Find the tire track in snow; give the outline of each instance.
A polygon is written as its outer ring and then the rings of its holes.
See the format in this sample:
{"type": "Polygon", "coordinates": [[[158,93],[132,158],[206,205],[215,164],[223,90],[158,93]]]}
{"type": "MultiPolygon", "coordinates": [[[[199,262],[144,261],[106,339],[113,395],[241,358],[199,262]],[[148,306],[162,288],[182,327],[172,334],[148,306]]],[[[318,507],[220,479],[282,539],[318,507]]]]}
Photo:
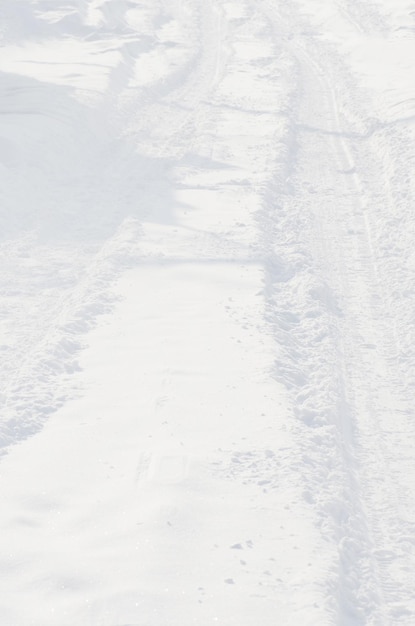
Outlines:
{"type": "MultiPolygon", "coordinates": [[[[406,438],[413,436],[412,383],[405,371],[412,362],[408,338],[413,331],[408,296],[411,291],[411,264],[403,261],[410,256],[413,222],[405,198],[411,197],[401,152],[403,148],[409,163],[414,157],[397,126],[363,119],[365,103],[351,101],[359,89],[347,94],[347,86],[353,85],[342,69],[342,61],[333,49],[329,53],[318,39],[304,39],[300,34],[301,19],[292,20],[293,31],[299,33],[298,41],[286,30],[290,48],[303,68],[303,96],[305,107],[298,130],[297,166],[291,181],[290,196],[296,191],[300,226],[309,231],[301,239],[314,253],[317,263],[315,270],[325,281],[324,299],[334,355],[331,373],[315,362],[321,376],[311,376],[315,404],[319,394],[318,379],[339,377],[332,393],[345,399],[337,411],[347,428],[340,427],[337,450],[342,452],[343,472],[349,487],[343,494],[343,521],[338,527],[347,559],[341,563],[345,591],[339,605],[340,623],[383,624],[412,624],[414,611],[412,597],[413,543],[410,539],[414,527],[412,478],[415,474],[414,462],[406,438]],[[359,129],[371,125],[371,132],[346,132],[350,118],[359,129]],[[343,101],[343,111],[339,112],[334,84],[343,101]],[[408,345],[405,356],[399,353],[399,345],[408,345]],[[302,214],[305,208],[310,212],[308,222],[302,214]],[[311,196],[298,191],[302,184],[311,196]],[[351,607],[356,610],[354,617],[347,616],[351,607]],[[390,217],[398,210],[399,218],[390,217]]],[[[296,351],[289,352],[298,377],[296,389],[310,381],[311,366],[302,371],[298,366],[308,352],[296,342],[296,351]]],[[[298,333],[298,318],[286,313],[285,322],[289,321],[289,341],[295,334],[303,346],[313,335],[298,333]]],[[[287,206],[294,208],[289,197],[287,206]]],[[[297,302],[292,293],[290,302],[297,302]]]]}
{"type": "MultiPolygon", "coordinates": [[[[399,124],[384,124],[373,122],[373,132],[357,137],[345,132],[342,141],[349,165],[347,177],[351,191],[355,188],[356,200],[351,211],[344,212],[341,221],[337,219],[339,238],[331,256],[338,250],[344,249],[341,265],[347,279],[344,307],[346,313],[341,321],[346,387],[356,426],[356,456],[362,502],[365,511],[372,550],[372,558],[379,588],[379,619],[388,624],[412,624],[414,611],[411,576],[407,574],[414,569],[413,543],[410,539],[415,525],[413,480],[415,465],[407,439],[413,440],[413,384],[406,372],[414,360],[407,354],[405,359],[400,358],[398,346],[406,343],[414,328],[413,317],[409,313],[414,271],[413,264],[407,261],[411,254],[414,224],[411,209],[407,202],[410,192],[407,166],[414,158],[413,151],[399,128],[399,124]],[[398,213],[396,221],[390,216],[398,213]]],[[[314,46],[315,53],[328,69],[326,76],[331,76],[330,63],[323,51],[314,46]]],[[[337,73],[336,87],[341,90],[341,82],[337,73]]],[[[329,225],[325,233],[328,240],[332,231],[329,225]]]]}
{"type": "MultiPolygon", "coordinates": [[[[362,198],[362,186],[341,124],[334,91],[325,68],[313,56],[313,43],[304,48],[292,34],[299,30],[302,21],[286,12],[283,18],[270,3],[266,3],[266,12],[286,37],[287,46],[298,62],[299,90],[293,127],[293,161],[287,165],[289,181],[278,204],[278,222],[274,227],[273,237],[281,242],[276,245],[268,238],[268,246],[274,249],[274,263],[269,276],[269,298],[270,318],[283,353],[278,363],[278,376],[291,390],[299,421],[298,434],[303,440],[303,454],[312,469],[303,475],[309,497],[330,547],[332,565],[325,584],[327,589],[326,602],[330,623],[355,624],[385,624],[384,591],[377,561],[373,554],[372,530],[367,514],[367,494],[361,471],[360,407],[356,400],[356,390],[362,387],[359,377],[367,375],[358,364],[361,339],[351,326],[360,319],[363,333],[368,321],[363,309],[368,305],[368,288],[376,275],[376,266],[362,198]],[[358,376],[351,374],[352,364],[358,367],[358,376]],[[352,229],[359,234],[358,239],[350,235],[352,229]]],[[[272,212],[275,201],[268,196],[267,201],[272,212]]],[[[272,196],[280,189],[273,187],[272,196]]]]}
{"type": "MultiPolygon", "coordinates": [[[[384,622],[383,592],[376,561],[373,557],[373,539],[367,515],[367,493],[362,483],[361,466],[360,408],[356,400],[356,391],[361,385],[362,370],[356,357],[364,336],[367,345],[371,342],[366,333],[371,324],[364,312],[371,305],[367,287],[376,279],[376,268],[370,234],[365,219],[365,201],[360,180],[341,125],[335,93],[324,71],[315,60],[301,49],[297,48],[298,57],[305,69],[303,76],[308,111],[304,115],[311,121],[310,126],[299,130],[304,152],[299,159],[302,169],[300,176],[315,185],[312,190],[315,197],[311,202],[305,201],[314,214],[316,237],[312,244],[325,286],[322,299],[326,301],[333,351],[332,373],[325,371],[334,383],[333,393],[338,398],[330,419],[337,430],[337,445],[343,477],[338,487],[339,492],[343,482],[343,493],[339,509],[332,509],[332,519],[339,550],[338,595],[340,623],[377,624],[384,622]],[[317,160],[320,171],[312,164],[313,157],[317,160]],[[322,185],[322,175],[328,177],[322,185]]],[[[332,496],[337,492],[333,483],[332,496]]]]}
{"type": "MultiPolygon", "coordinates": [[[[129,131],[136,140],[145,154],[155,158],[168,158],[178,162],[192,149],[192,138],[203,124],[205,113],[208,108],[206,100],[219,79],[223,61],[220,51],[223,41],[221,9],[213,2],[186,2],[178,4],[176,19],[180,16],[188,22],[189,33],[186,48],[186,54],[181,63],[172,65],[168,74],[138,90],[135,94],[125,94],[123,108],[129,131]]],[[[165,36],[167,48],[169,44],[168,32],[165,36]]]]}
{"type": "MultiPolygon", "coordinates": [[[[16,347],[4,343],[1,347],[3,354],[9,355],[12,350],[11,359],[2,366],[6,370],[1,397],[2,420],[0,426],[0,454],[5,453],[9,446],[38,432],[50,415],[71,398],[80,393],[75,376],[78,370],[77,357],[83,347],[83,337],[95,325],[97,317],[109,312],[115,299],[110,290],[120,272],[135,261],[136,242],[140,235],[139,225],[132,222],[125,222],[114,237],[107,241],[93,256],[84,258],[79,269],[81,276],[70,289],[48,288],[45,303],[40,311],[28,311],[32,314],[27,332],[19,338],[16,347]]],[[[51,249],[40,251],[33,243],[25,254],[35,255],[38,263],[50,263],[51,249]],[[42,254],[46,254],[46,258],[42,260],[42,254]]],[[[50,280],[57,280],[52,267],[50,280]]],[[[6,336],[7,343],[12,338],[6,336]]],[[[22,287],[27,289],[23,281],[22,287]]]]}

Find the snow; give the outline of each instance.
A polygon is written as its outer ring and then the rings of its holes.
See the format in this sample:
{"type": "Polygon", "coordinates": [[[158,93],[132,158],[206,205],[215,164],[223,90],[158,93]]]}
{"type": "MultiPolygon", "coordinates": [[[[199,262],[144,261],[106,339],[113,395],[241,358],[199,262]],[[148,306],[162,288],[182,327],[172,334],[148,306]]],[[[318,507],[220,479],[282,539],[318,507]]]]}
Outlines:
{"type": "Polygon", "coordinates": [[[8,626],[186,626],[194,625],[413,626],[415,619],[415,460],[413,454],[415,365],[414,258],[414,10],[410,0],[338,0],[208,0],[3,0],[0,7],[0,259],[0,503],[0,623],[8,626]]]}

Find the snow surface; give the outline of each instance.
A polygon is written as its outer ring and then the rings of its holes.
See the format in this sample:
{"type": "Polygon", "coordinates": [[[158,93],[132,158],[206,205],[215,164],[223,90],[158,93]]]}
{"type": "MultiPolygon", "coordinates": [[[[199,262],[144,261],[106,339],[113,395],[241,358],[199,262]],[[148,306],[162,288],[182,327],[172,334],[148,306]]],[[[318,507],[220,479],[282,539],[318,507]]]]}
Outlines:
{"type": "Polygon", "coordinates": [[[0,589],[1,626],[390,626],[415,624],[415,222],[413,202],[415,189],[415,7],[412,0],[1,0],[0,6],[0,354],[0,589]]]}

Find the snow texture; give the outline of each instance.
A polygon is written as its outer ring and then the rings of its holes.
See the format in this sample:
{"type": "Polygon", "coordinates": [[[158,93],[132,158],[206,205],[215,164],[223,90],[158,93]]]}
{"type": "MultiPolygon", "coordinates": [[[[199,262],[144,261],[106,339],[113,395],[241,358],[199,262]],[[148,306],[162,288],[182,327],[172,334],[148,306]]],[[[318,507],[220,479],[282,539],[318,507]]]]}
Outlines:
{"type": "Polygon", "coordinates": [[[0,4],[0,504],[0,624],[6,626],[411,626],[415,625],[415,216],[415,6],[408,0],[4,0],[0,4]]]}

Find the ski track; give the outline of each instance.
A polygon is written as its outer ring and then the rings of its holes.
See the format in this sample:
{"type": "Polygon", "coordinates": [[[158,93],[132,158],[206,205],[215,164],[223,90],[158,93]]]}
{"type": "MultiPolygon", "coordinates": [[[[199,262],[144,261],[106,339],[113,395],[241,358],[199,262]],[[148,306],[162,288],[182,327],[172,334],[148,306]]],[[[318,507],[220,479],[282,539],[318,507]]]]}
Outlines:
{"type": "MultiPolygon", "coordinates": [[[[22,462],[26,443],[32,465],[44,450],[43,430],[59,443],[47,462],[52,471],[69,458],[57,434],[60,424],[70,443],[76,446],[77,427],[61,408],[80,407],[94,383],[88,368],[99,368],[87,347],[102,342],[102,361],[114,380],[113,390],[102,389],[102,403],[116,408],[119,396],[128,397],[138,414],[155,418],[150,428],[122,414],[114,451],[107,448],[113,434],[112,418],[91,418],[77,461],[100,498],[93,513],[85,504],[89,492],[71,495],[80,508],[62,521],[58,514],[74,486],[65,475],[63,492],[48,506],[43,490],[32,521],[57,549],[71,525],[79,529],[79,543],[101,563],[105,560],[85,534],[85,516],[103,516],[95,531],[112,561],[131,578],[112,591],[111,572],[101,578],[86,566],[83,576],[73,564],[57,571],[56,598],[49,613],[37,608],[28,578],[34,577],[46,606],[52,606],[44,572],[35,564],[43,552],[2,550],[0,567],[10,598],[0,610],[4,624],[28,626],[27,614],[13,603],[15,581],[24,580],[34,625],[141,623],[150,626],[189,624],[320,624],[350,626],[412,626],[415,618],[414,585],[415,465],[412,454],[415,326],[413,319],[414,239],[413,198],[412,97],[394,104],[391,94],[378,102],[353,72],[352,57],[324,29],[353,34],[355,39],[409,37],[404,1],[395,16],[380,3],[320,0],[313,15],[305,2],[190,0],[61,2],[25,1],[17,12],[9,0],[2,7],[0,68],[5,87],[0,102],[0,165],[4,202],[1,214],[1,396],[0,449],[6,477],[13,473],[13,455],[22,462]],[[104,328],[118,337],[117,359],[133,347],[151,353],[151,337],[163,363],[152,369],[131,356],[131,371],[121,374],[104,354],[112,349],[104,328]],[[111,522],[124,529],[132,543],[108,547],[105,527],[111,522]],[[112,473],[116,496],[105,491],[92,462],[112,473]],[[129,521],[118,510],[129,496],[125,476],[135,483],[129,521]],[[100,591],[87,603],[80,589],[97,579],[100,591]],[[225,529],[211,507],[216,506],[235,526],[225,529]],[[200,354],[202,364],[187,387],[183,372],[194,370],[200,354]],[[222,346],[231,346],[218,373],[222,346]],[[142,585],[138,614],[134,584],[142,585]],[[138,568],[127,546],[137,545],[138,568]],[[56,63],[42,51],[48,46],[56,52],[56,63]],[[214,336],[209,320],[215,320],[221,335],[214,336]],[[19,575],[19,558],[31,568],[19,575]],[[237,407],[238,389],[247,404],[237,407]],[[205,287],[211,295],[202,308],[205,287]],[[264,369],[273,385],[264,384],[264,369]],[[61,590],[72,590],[73,602],[61,590]]],[[[23,478],[16,496],[7,482],[4,493],[17,507],[14,519],[27,519],[23,478]]],[[[15,543],[17,535],[6,513],[1,525],[15,543]]]]}

